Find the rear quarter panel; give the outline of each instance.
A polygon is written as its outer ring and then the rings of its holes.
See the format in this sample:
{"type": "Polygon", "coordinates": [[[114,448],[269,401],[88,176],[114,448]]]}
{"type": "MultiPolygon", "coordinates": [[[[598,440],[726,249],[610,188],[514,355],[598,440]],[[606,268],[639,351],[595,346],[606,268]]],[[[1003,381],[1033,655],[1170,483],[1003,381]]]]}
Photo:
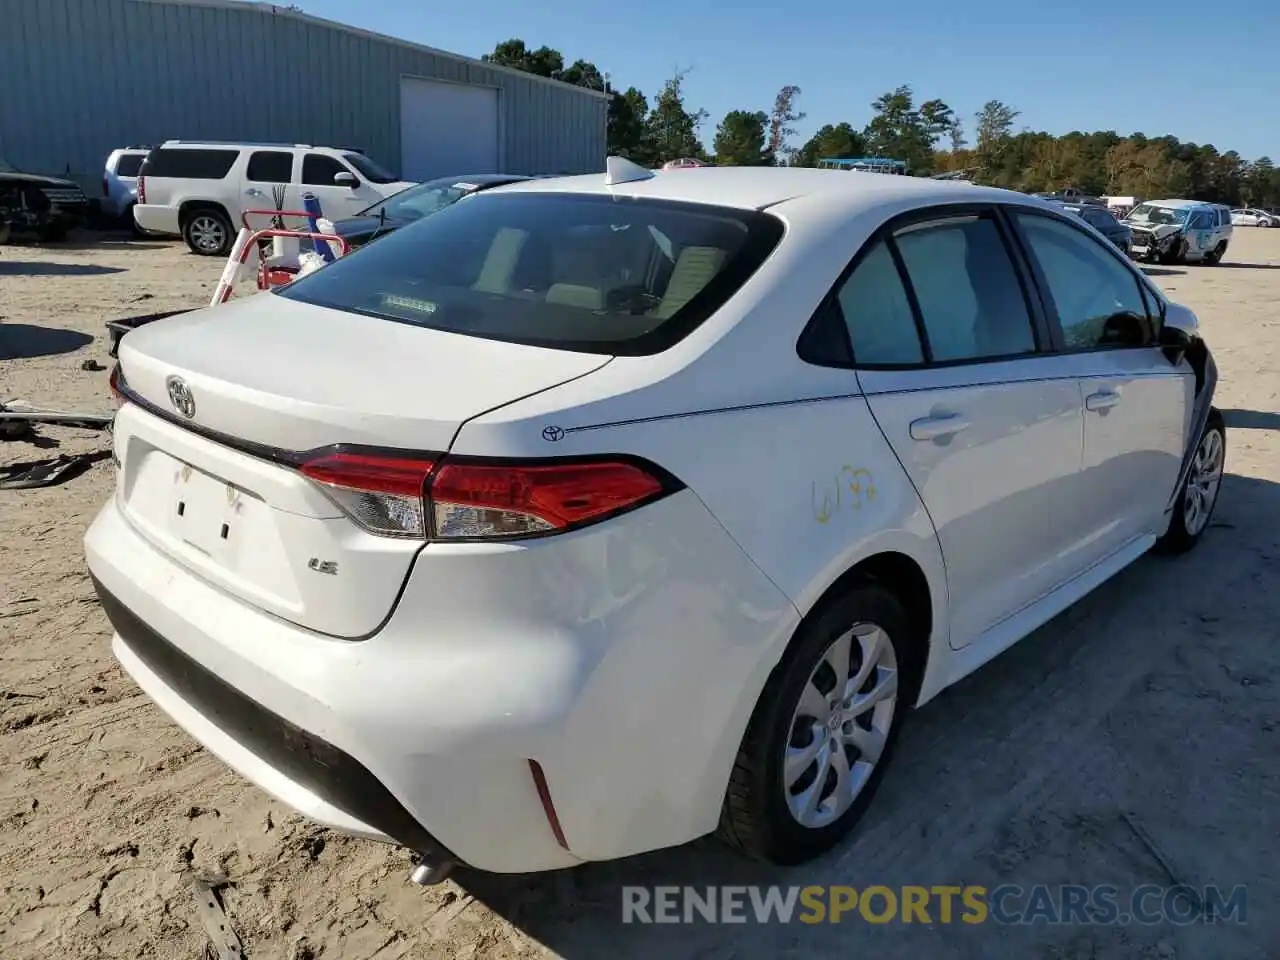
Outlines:
{"type": "MultiPolygon", "coordinates": [[[[945,639],[946,582],[932,522],[869,410],[853,370],[813,366],[800,359],[795,348],[801,331],[852,256],[883,221],[914,204],[908,196],[851,215],[817,195],[787,204],[778,213],[788,224],[787,238],[735,297],[684,341],[653,357],[619,357],[588,376],[469,420],[455,438],[453,452],[481,456],[542,457],[626,453],[652,460],[685,482],[753,561],[805,615],[829,586],[854,564],[879,552],[895,551],[915,559],[930,583],[936,639],[945,639]]],[[[965,187],[949,202],[965,202],[981,188],[965,187]]]]}
{"type": "MultiPolygon", "coordinates": [[[[763,405],[573,431],[555,445],[557,454],[624,452],[645,458],[669,470],[689,486],[742,549],[804,614],[811,610],[831,584],[858,561],[880,552],[895,551],[908,555],[923,568],[937,601],[945,597],[945,576],[931,521],[861,395],[851,394],[840,397],[763,405]]],[[[941,622],[941,609],[935,609],[935,622],[941,622]]]]}

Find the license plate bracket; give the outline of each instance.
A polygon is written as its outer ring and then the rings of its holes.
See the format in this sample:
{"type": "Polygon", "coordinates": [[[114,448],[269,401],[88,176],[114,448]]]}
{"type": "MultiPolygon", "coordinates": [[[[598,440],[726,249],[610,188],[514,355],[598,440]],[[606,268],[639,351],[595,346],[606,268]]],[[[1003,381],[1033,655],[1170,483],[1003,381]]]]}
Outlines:
{"type": "Polygon", "coordinates": [[[221,560],[229,559],[238,548],[237,528],[241,526],[253,497],[234,485],[203,472],[183,462],[175,471],[172,506],[169,512],[171,533],[188,546],[210,557],[221,560]]]}

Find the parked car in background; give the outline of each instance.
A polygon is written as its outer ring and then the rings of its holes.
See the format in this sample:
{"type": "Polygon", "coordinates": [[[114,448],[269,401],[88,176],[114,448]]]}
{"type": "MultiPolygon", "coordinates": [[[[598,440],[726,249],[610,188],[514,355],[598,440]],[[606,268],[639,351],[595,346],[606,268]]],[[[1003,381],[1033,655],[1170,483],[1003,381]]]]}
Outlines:
{"type": "Polygon", "coordinates": [[[1065,204],[1096,206],[1106,206],[1106,201],[1102,198],[1087,194],[1074,187],[1068,187],[1061,190],[1050,192],[1038,192],[1031,195],[1036,197],[1065,204]]]}
{"type": "Polygon", "coordinates": [[[1136,257],[1170,264],[1188,261],[1211,265],[1219,263],[1227,250],[1233,229],[1231,209],[1223,205],[1184,199],[1145,201],[1133,209],[1124,221],[1132,230],[1132,254],[1136,257]]]}
{"type": "Polygon", "coordinates": [[[1099,231],[1121,251],[1129,255],[1132,244],[1132,231],[1129,226],[1119,221],[1106,207],[1095,205],[1064,204],[1064,208],[1069,212],[1079,217],[1099,231]]]}
{"type": "Polygon", "coordinates": [[[102,196],[99,203],[103,216],[109,220],[124,220],[132,227],[137,228],[132,213],[137,197],[137,176],[151,147],[127,147],[114,150],[106,159],[102,184],[102,196]]]}
{"type": "Polygon", "coordinates": [[[0,209],[10,231],[36,234],[42,241],[55,242],[64,239],[71,230],[85,223],[89,209],[88,200],[80,186],[68,179],[26,173],[0,157],[0,209]]]}
{"type": "MultiPolygon", "coordinates": [[[[352,150],[288,144],[175,141],[166,142],[150,152],[140,168],[134,217],[140,228],[150,232],[182,236],[191,251],[201,255],[226,256],[240,227],[242,214],[247,209],[278,209],[301,210],[303,192],[316,195],[327,220],[341,220],[413,185],[394,176],[365,155],[352,150]]],[[[301,218],[286,218],[286,225],[297,230],[306,227],[301,218]]]]}
{"type": "Polygon", "coordinates": [[[656,172],[610,157],[605,174],[516,183],[469,197],[274,292],[150,323],[123,337],[114,371],[117,486],[85,536],[86,558],[123,667],[156,703],[222,760],[310,817],[343,832],[402,844],[419,854],[418,882],[438,880],[452,861],[499,873],[546,870],[637,854],[715,832],[755,857],[797,864],[839,844],[869,807],[909,711],[973,671],[1156,547],[1188,551],[1206,534],[1221,485],[1226,430],[1211,404],[1218,375],[1195,318],[1079,219],[1023,194],[907,176],[842,177],[811,169],[726,167],[656,172]]]}
{"type": "Polygon", "coordinates": [[[372,240],[439,211],[468,195],[502,185],[529,179],[525,176],[501,174],[483,174],[479,175],[439,178],[413,186],[375,204],[352,217],[334,222],[337,233],[346,239],[352,247],[359,247],[372,240]]]}
{"type": "Polygon", "coordinates": [[[1241,208],[1231,211],[1231,223],[1235,226],[1244,226],[1270,228],[1271,227],[1280,226],[1280,216],[1258,208],[1241,208]]]}

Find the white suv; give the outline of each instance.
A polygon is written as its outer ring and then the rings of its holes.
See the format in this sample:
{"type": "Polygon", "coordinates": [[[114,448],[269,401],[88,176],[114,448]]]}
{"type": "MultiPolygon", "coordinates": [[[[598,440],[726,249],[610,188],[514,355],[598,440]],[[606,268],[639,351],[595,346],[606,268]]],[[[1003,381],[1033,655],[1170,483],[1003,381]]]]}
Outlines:
{"type": "Polygon", "coordinates": [[[1027,195],[937,180],[793,168],[722,168],[654,173],[610,157],[608,175],[526,181],[474,194],[274,293],[155,322],[124,335],[112,381],[121,403],[113,426],[118,488],[86,534],[87,559],[124,668],[158,704],[221,759],[308,816],[343,831],[407,845],[424,857],[416,878],[434,880],[451,860],[502,873],[562,867],[674,845],[715,830],[755,856],[795,863],[835,845],[868,807],[908,711],[980,666],[1159,544],[1181,552],[1205,535],[1222,479],[1226,429],[1211,405],[1217,373],[1191,310],[1172,303],[1117,249],[1081,219],[1027,195]]]}
{"type": "MultiPolygon", "coordinates": [[[[193,253],[225,257],[241,224],[241,213],[247,209],[302,209],[302,194],[313,193],[318,199],[325,217],[334,221],[350,216],[413,184],[398,179],[358,151],[299,145],[169,141],[150,152],[139,173],[134,217],[138,226],[148,232],[182,236],[193,253]]],[[[286,220],[287,227],[303,228],[299,220],[286,220]]],[[[255,222],[253,226],[267,226],[266,219],[255,222]]]]}

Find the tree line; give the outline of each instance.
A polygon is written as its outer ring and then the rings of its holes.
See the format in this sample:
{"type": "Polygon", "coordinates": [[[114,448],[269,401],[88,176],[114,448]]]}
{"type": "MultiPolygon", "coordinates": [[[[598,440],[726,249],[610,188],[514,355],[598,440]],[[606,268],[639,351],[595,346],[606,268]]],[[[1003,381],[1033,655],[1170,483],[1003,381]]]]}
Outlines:
{"type": "Polygon", "coordinates": [[[499,43],[483,60],[608,93],[608,150],[651,168],[681,157],[722,165],[777,165],[814,166],[823,158],[881,156],[905,161],[912,174],[923,175],[964,170],[977,182],[1031,193],[1075,187],[1089,194],[1206,200],[1237,206],[1280,207],[1280,171],[1267,156],[1248,161],[1232,150],[1220,151],[1214,146],[1183,142],[1173,136],[1149,137],[1137,132],[1124,137],[1115,131],[1073,132],[1061,136],[1015,128],[1020,112],[1001,100],[990,100],[974,117],[972,145],[961,120],[941,98],[921,101],[907,84],[884,93],[871,104],[871,119],[861,127],[847,121],[823,126],[806,141],[795,146],[795,124],[806,117],[799,109],[800,88],[791,84],[781,87],[770,110],[731,110],[719,121],[712,139],[713,151],[705,150],[699,133],[709,119],[707,111],[688,106],[684,92],[685,71],[676,70],[652,100],[634,86],[620,89],[590,61],[579,59],[566,66],[562,53],[546,46],[531,49],[520,39],[499,43]]]}

